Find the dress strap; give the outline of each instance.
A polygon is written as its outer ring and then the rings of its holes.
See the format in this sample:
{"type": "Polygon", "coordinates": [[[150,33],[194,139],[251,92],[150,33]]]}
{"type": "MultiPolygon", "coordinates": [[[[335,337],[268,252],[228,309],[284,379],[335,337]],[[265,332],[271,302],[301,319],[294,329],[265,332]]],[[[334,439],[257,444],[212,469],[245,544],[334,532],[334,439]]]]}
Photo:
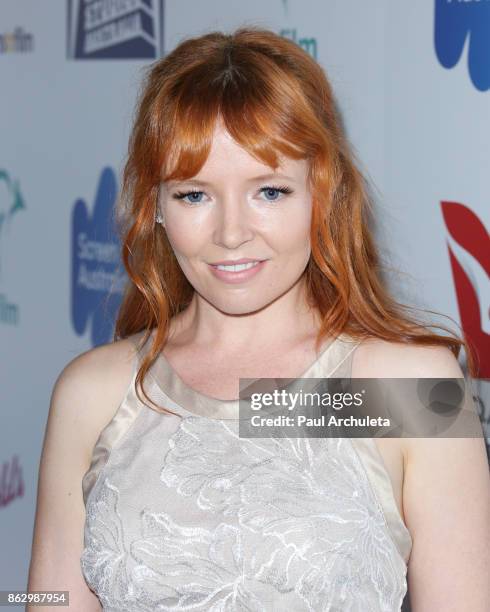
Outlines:
{"type": "Polygon", "coordinates": [[[119,442],[130,427],[141,410],[142,405],[135,392],[135,378],[145,351],[148,350],[149,342],[140,347],[144,334],[144,330],[126,338],[134,345],[134,352],[132,360],[132,372],[131,379],[124,396],[114,415],[106,426],[101,431],[93,449],[89,468],[82,478],[82,486],[83,500],[86,507],[88,498],[103,468],[107,464],[112,450],[119,442]]]}
{"type": "Polygon", "coordinates": [[[396,502],[390,477],[385,466],[383,458],[373,438],[351,438],[352,443],[363,463],[368,478],[377,499],[381,507],[388,528],[400,554],[407,564],[412,547],[412,540],[411,535],[400,514],[396,502]]]}
{"type": "MultiPolygon", "coordinates": [[[[402,558],[407,563],[413,544],[411,535],[401,516],[395,499],[392,482],[377,444],[373,438],[349,438],[363,465],[369,482],[383,513],[388,528],[395,544],[402,558]]],[[[345,358],[339,362],[340,368],[336,368],[328,375],[334,377],[352,377],[352,364],[356,349],[363,342],[362,341],[351,341],[350,348],[346,347],[343,351],[345,358]]]]}

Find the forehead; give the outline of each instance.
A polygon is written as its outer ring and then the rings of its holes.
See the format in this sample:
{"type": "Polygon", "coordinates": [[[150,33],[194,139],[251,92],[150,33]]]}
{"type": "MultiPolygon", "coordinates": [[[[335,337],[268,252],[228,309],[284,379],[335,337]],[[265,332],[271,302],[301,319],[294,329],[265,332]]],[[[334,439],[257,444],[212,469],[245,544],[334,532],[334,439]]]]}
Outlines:
{"type": "Polygon", "coordinates": [[[221,122],[216,122],[209,154],[204,164],[198,173],[193,177],[183,181],[175,180],[168,181],[169,185],[182,182],[199,182],[203,184],[216,184],[223,181],[247,182],[277,178],[297,182],[301,182],[305,180],[308,166],[306,160],[295,160],[282,155],[278,156],[279,167],[273,168],[252,155],[236,141],[226,129],[221,122]]]}

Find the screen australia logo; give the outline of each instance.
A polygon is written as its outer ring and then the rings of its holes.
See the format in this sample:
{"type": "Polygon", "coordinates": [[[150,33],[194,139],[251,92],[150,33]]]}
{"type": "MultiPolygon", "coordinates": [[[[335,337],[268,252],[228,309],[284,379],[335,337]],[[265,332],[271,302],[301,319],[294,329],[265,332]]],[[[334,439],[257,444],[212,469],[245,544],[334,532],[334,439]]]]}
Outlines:
{"type": "Polygon", "coordinates": [[[155,59],[163,55],[164,11],[164,0],[67,0],[67,56],[73,59],[155,59]]]}
{"type": "Polygon", "coordinates": [[[467,44],[467,58],[469,74],[473,84],[479,91],[487,91],[490,87],[490,0],[435,0],[435,49],[438,61],[446,68],[452,68],[457,65],[461,58],[466,42],[467,44]]]}
{"type": "Polygon", "coordinates": [[[82,335],[89,328],[90,339],[93,346],[105,343],[112,339],[114,320],[121,301],[122,295],[127,277],[120,260],[120,244],[113,227],[113,213],[117,192],[117,184],[115,174],[111,168],[105,168],[102,172],[97,186],[92,214],[90,214],[85,201],[81,198],[75,202],[72,215],[72,249],[71,316],[73,326],[77,334],[82,335]]]}

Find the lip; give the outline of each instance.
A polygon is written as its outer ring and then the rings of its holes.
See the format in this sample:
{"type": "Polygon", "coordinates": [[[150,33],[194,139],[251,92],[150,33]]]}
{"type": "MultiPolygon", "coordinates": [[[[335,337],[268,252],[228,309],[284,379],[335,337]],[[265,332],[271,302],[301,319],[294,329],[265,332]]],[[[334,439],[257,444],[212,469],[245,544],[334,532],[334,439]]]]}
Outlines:
{"type": "Polygon", "coordinates": [[[224,260],[216,262],[210,262],[210,265],[216,266],[217,265],[236,265],[240,264],[253,262],[258,261],[265,261],[254,258],[240,258],[242,259],[230,260],[224,260]]]}
{"type": "MultiPolygon", "coordinates": [[[[256,276],[263,268],[268,260],[256,260],[251,259],[244,261],[238,260],[234,262],[234,264],[241,263],[247,263],[251,261],[258,261],[260,262],[251,268],[236,272],[221,270],[216,267],[217,264],[208,264],[214,276],[219,279],[227,283],[236,284],[244,282],[256,276]]],[[[220,263],[219,265],[227,265],[220,263]]],[[[233,264],[226,264],[231,265],[233,264]]]]}

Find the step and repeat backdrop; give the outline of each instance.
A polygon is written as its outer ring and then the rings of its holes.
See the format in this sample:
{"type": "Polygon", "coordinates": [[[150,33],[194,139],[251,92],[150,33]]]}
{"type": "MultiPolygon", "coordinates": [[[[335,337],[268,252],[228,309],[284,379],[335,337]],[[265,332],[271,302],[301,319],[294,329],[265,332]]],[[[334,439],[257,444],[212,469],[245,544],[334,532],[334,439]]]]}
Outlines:
{"type": "Polygon", "coordinates": [[[490,172],[490,1],[416,0],[409,2],[342,0],[247,0],[174,0],[2,0],[0,7],[0,507],[0,589],[26,588],[35,507],[39,460],[52,387],[63,367],[74,357],[89,348],[111,340],[112,323],[126,278],[119,257],[119,244],[111,225],[111,213],[118,193],[136,95],[146,66],[171,50],[182,39],[216,29],[227,31],[248,23],[267,27],[300,45],[324,67],[332,83],[345,126],[362,169],[372,186],[378,213],[377,235],[384,260],[391,269],[390,283],[398,300],[445,315],[439,321],[466,332],[479,352],[480,372],[474,383],[477,404],[490,442],[490,236],[490,172]]]}

